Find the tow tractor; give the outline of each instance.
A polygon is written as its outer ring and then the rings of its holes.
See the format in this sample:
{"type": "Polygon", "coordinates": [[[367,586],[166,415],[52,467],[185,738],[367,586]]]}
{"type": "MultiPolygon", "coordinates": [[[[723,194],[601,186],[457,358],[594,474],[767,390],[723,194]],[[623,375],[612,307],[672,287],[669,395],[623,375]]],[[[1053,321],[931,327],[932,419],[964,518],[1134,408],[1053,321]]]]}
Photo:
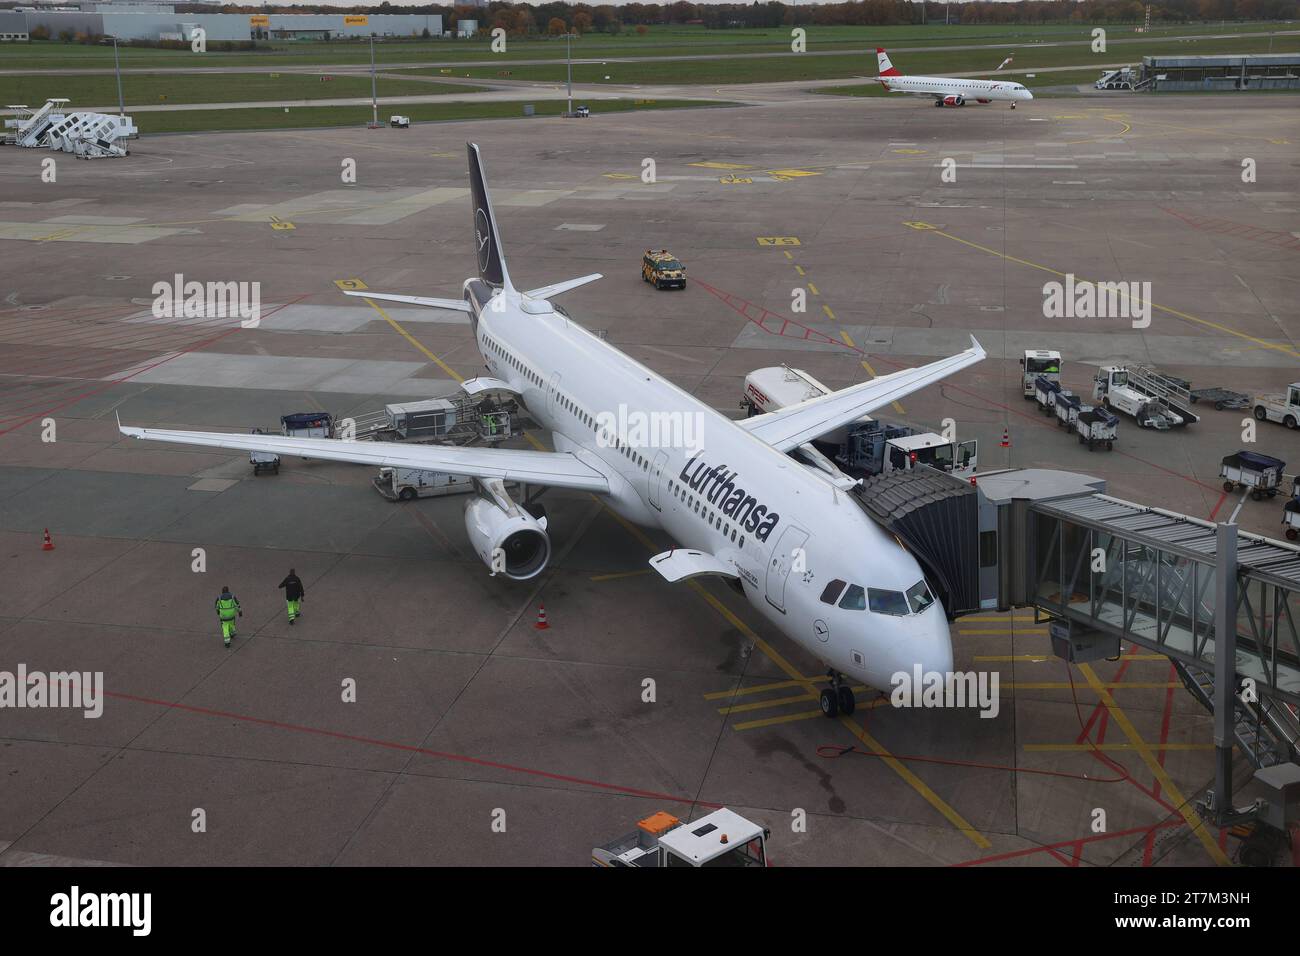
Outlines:
{"type": "MultiPolygon", "coordinates": [[[[859,478],[897,471],[911,471],[920,464],[962,476],[973,474],[978,466],[978,444],[975,439],[959,442],[905,425],[878,421],[864,416],[852,424],[832,431],[800,448],[801,454],[823,471],[859,478]]],[[[759,368],[747,375],[741,405],[750,417],[784,408],[830,392],[829,388],[804,371],[784,366],[759,368]]]]}
{"type": "Polygon", "coordinates": [[[1300,428],[1300,381],[1289,384],[1285,395],[1260,395],[1255,397],[1253,414],[1256,420],[1280,422],[1290,429],[1300,428]]]}
{"type": "Polygon", "coordinates": [[[1027,400],[1034,398],[1036,380],[1040,377],[1059,384],[1060,379],[1061,357],[1059,351],[1049,350],[1025,350],[1021,360],[1023,397],[1027,400]]]}
{"type": "Polygon", "coordinates": [[[636,831],[592,850],[592,866],[613,868],[634,867],[765,867],[769,865],[766,854],[766,840],[770,835],[770,831],[724,807],[688,824],[661,810],[638,822],[636,831]]]}
{"type": "Polygon", "coordinates": [[[680,288],[684,290],[686,283],[686,270],[684,265],[674,256],[665,249],[658,250],[646,250],[642,260],[641,275],[643,281],[652,283],[656,289],[680,288]]]}
{"type": "Polygon", "coordinates": [[[1200,418],[1190,410],[1192,399],[1186,383],[1162,374],[1146,366],[1106,366],[1099,369],[1094,379],[1093,400],[1100,403],[1110,410],[1122,412],[1134,418],[1139,426],[1164,430],[1198,422],[1200,418]]]}

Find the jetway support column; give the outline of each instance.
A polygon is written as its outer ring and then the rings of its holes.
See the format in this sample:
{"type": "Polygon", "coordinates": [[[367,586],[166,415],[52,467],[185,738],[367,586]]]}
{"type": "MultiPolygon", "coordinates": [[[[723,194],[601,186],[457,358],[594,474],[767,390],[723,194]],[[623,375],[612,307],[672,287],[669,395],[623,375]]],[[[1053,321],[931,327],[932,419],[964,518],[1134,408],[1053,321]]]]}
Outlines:
{"type": "Polygon", "coordinates": [[[1219,523],[1216,528],[1215,637],[1214,737],[1216,770],[1214,800],[1211,808],[1217,823],[1225,825],[1232,813],[1232,766],[1235,723],[1237,719],[1235,693],[1237,684],[1235,667],[1237,624],[1237,526],[1233,523],[1219,523]]]}

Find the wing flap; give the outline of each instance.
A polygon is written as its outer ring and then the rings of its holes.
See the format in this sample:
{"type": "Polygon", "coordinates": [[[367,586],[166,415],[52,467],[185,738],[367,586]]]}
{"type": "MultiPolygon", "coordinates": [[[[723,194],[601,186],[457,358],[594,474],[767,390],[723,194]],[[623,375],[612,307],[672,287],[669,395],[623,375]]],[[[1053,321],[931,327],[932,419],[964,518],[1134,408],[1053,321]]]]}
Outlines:
{"type": "Polygon", "coordinates": [[[875,410],[982,360],[986,353],[972,335],[970,349],[926,365],[899,371],[763,415],[738,421],[738,425],[779,450],[788,452],[837,428],[846,425],[875,410]]]}
{"type": "Polygon", "coordinates": [[[297,438],[275,435],[203,432],[119,426],[122,435],[139,439],[293,456],[387,467],[409,468],[479,478],[497,478],[531,484],[608,494],[609,484],[605,476],[570,453],[510,449],[409,444],[397,442],[350,441],[318,438],[297,438]]]}

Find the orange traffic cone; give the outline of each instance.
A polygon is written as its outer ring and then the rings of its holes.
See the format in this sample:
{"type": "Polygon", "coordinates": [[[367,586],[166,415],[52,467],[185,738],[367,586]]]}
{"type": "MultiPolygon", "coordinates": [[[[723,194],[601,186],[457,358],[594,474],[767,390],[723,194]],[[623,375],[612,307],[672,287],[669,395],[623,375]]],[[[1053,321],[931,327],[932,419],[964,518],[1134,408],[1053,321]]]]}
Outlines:
{"type": "Polygon", "coordinates": [[[539,604],[539,608],[537,620],[535,624],[535,629],[542,630],[549,629],[549,626],[544,605],[539,604]]]}
{"type": "Polygon", "coordinates": [[[44,531],[44,538],[42,548],[42,550],[47,551],[54,550],[54,545],[47,527],[44,531]]]}
{"type": "Polygon", "coordinates": [[[1009,435],[1009,427],[1004,425],[1004,430],[1000,445],[1003,448],[1010,448],[1011,446],[1009,435]]]}

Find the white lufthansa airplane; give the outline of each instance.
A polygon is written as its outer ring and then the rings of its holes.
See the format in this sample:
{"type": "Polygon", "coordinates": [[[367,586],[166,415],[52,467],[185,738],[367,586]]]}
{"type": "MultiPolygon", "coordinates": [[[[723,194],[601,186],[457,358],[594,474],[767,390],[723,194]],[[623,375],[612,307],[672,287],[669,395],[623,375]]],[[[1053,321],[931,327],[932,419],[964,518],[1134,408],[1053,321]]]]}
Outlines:
{"type": "Polygon", "coordinates": [[[1015,82],[926,76],[906,76],[893,66],[885,49],[877,47],[878,69],[878,80],[887,91],[934,97],[934,106],[963,106],[971,100],[981,104],[996,101],[1010,101],[1012,110],[1018,101],[1033,100],[1032,93],[1021,84],[1015,82]]]}
{"type": "Polygon", "coordinates": [[[946,614],[929,590],[917,560],[876,524],[848,492],[854,482],[791,456],[803,449],[811,460],[813,439],[984,359],[985,353],[972,336],[970,349],[949,358],[880,377],[761,416],[734,422],[572,320],[548,299],[601,277],[595,274],[523,292],[514,287],[506,266],[476,144],[468,145],[478,276],[464,281],[462,300],[360,292],[348,294],[468,313],[487,374],[462,383],[467,393],[508,392],[553,436],[554,452],[118,427],[134,438],[432,471],[474,477],[477,492],[464,506],[467,537],[485,564],[515,581],[541,574],[552,552],[543,509],[510,498],[503,482],[590,492],[630,522],[665,531],[681,546],[651,557],[650,565],[671,583],[709,574],[727,579],[773,626],[828,665],[829,686],[820,697],[826,715],[853,711],[852,680],[886,690],[895,672],[951,671],[952,651],[946,614]],[[677,416],[696,422],[691,441],[646,442],[636,416],[677,416]]]}

